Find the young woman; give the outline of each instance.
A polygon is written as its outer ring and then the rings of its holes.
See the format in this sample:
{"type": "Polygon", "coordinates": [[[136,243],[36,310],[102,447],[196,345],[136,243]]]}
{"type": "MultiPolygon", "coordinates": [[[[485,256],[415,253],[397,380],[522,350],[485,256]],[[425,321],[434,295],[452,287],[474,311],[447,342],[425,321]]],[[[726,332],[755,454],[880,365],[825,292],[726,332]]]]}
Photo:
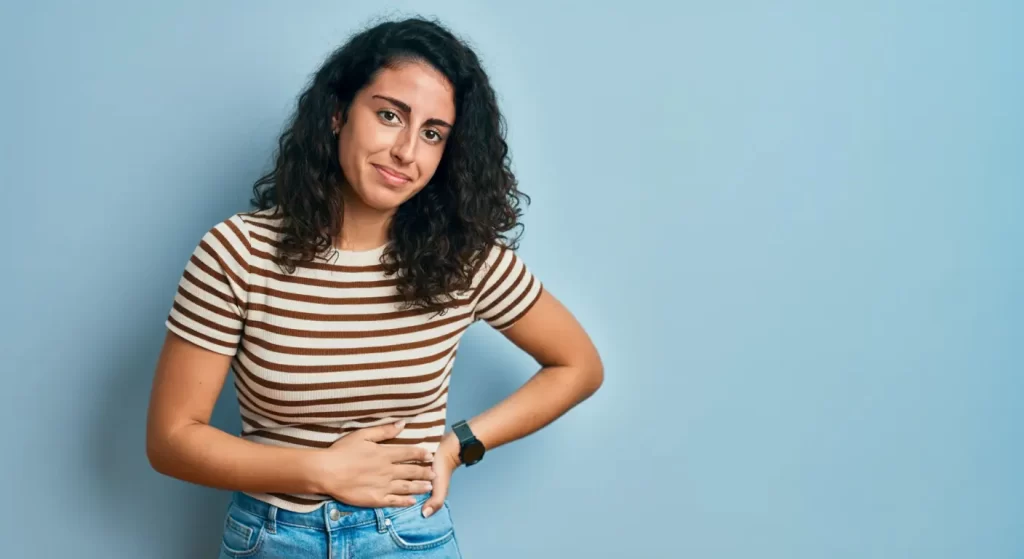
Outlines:
{"type": "Polygon", "coordinates": [[[532,274],[515,252],[521,193],[510,169],[503,122],[487,77],[473,51],[436,22],[412,19],[381,24],[359,33],[330,56],[299,99],[295,116],[280,140],[274,169],[254,184],[254,211],[233,215],[208,231],[187,263],[167,321],[168,332],[156,371],[148,416],[147,454],[156,471],[189,482],[234,491],[223,530],[221,557],[460,557],[446,500],[452,473],[459,465],[477,463],[486,451],[537,431],[595,392],[604,378],[600,357],[578,322],[532,274]],[[461,336],[475,320],[483,320],[541,363],[540,371],[506,400],[446,433],[446,403],[451,370],[461,336]],[[229,368],[233,371],[243,425],[238,437],[207,425],[229,368]]]}

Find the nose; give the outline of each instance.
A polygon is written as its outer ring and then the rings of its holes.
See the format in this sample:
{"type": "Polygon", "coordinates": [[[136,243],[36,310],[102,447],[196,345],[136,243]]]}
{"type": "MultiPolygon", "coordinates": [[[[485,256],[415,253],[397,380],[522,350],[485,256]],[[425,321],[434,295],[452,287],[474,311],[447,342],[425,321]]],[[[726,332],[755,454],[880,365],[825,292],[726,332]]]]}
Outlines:
{"type": "Polygon", "coordinates": [[[415,152],[416,145],[415,136],[409,127],[405,127],[397,136],[393,145],[390,151],[392,157],[396,163],[403,164],[407,164],[414,160],[415,152]]]}

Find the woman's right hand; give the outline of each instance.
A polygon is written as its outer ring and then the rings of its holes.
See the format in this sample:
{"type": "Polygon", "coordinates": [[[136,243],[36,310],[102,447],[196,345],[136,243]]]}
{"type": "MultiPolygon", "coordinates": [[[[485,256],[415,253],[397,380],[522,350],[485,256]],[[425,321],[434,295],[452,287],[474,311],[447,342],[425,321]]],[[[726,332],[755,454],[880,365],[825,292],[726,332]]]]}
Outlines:
{"type": "Polygon", "coordinates": [[[425,449],[409,445],[383,445],[378,443],[397,437],[404,427],[405,421],[357,430],[344,436],[328,448],[319,453],[315,474],[324,493],[345,504],[369,508],[411,506],[417,501],[411,496],[426,493],[432,490],[431,481],[435,475],[431,466],[433,455],[425,449]],[[424,466],[401,463],[410,461],[418,461],[429,465],[424,466]]]}

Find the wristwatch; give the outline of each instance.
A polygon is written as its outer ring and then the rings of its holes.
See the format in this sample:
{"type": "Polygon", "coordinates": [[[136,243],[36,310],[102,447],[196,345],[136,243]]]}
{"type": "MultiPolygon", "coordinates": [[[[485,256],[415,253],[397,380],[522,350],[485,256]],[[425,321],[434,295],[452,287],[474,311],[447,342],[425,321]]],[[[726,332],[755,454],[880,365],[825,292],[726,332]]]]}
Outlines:
{"type": "Polygon", "coordinates": [[[453,425],[453,431],[458,439],[460,444],[460,450],[459,455],[460,459],[464,465],[469,466],[479,462],[483,457],[485,453],[485,448],[482,442],[478,440],[472,432],[467,422],[463,420],[453,425]]]}

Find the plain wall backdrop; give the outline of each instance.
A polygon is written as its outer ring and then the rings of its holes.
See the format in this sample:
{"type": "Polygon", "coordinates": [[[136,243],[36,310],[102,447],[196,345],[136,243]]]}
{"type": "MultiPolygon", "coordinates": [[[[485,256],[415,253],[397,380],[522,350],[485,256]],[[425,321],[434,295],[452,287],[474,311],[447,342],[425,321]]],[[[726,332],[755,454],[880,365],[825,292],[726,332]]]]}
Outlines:
{"type": "MultiPolygon", "coordinates": [[[[328,53],[377,15],[435,15],[476,46],[498,92],[521,188],[532,196],[520,255],[588,329],[606,360],[606,382],[599,393],[546,430],[491,453],[481,465],[456,472],[450,497],[462,549],[468,558],[1007,558],[1024,556],[1024,129],[1023,4],[1016,2],[401,2],[180,2],[120,2],[8,2],[0,11],[0,177],[5,201],[2,345],[2,557],[194,558],[215,556],[228,494],[163,478],[149,468],[143,449],[148,390],[174,291],[188,256],[206,229],[247,205],[252,183],[266,168],[296,97],[328,53]]],[[[453,379],[449,420],[473,416],[508,395],[537,369],[533,361],[479,323],[467,333],[453,379]]],[[[238,431],[237,404],[229,381],[213,419],[217,427],[238,431]]]]}

